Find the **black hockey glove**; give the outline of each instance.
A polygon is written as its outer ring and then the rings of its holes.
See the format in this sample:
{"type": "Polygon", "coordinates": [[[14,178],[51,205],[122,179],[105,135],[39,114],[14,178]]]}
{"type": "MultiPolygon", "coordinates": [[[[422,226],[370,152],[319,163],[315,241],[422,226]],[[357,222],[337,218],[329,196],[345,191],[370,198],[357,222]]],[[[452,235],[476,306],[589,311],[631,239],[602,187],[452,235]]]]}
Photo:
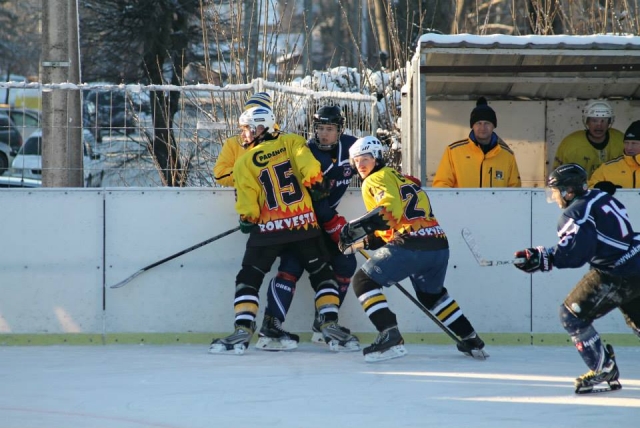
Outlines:
{"type": "Polygon", "coordinates": [[[381,238],[373,233],[369,233],[364,239],[364,249],[369,250],[375,250],[380,248],[386,244],[386,242],[381,238]]]}
{"type": "Polygon", "coordinates": [[[616,189],[623,187],[619,185],[615,185],[613,182],[607,181],[600,181],[594,185],[594,188],[598,189],[607,193],[610,195],[614,195],[616,191],[616,189]]]}
{"type": "Polygon", "coordinates": [[[516,252],[514,257],[524,259],[524,261],[520,263],[514,263],[515,267],[528,273],[532,273],[537,271],[546,272],[551,270],[553,266],[553,258],[551,253],[543,246],[539,246],[534,248],[530,248],[516,252]]]}
{"type": "Polygon", "coordinates": [[[312,201],[316,202],[326,198],[330,195],[330,181],[326,180],[321,181],[323,182],[317,182],[312,185],[308,188],[312,201]]]}
{"type": "Polygon", "coordinates": [[[245,234],[248,234],[259,228],[258,224],[240,219],[239,222],[240,227],[240,231],[245,234]]]}
{"type": "MultiPolygon", "coordinates": [[[[352,254],[358,250],[359,247],[364,249],[364,245],[360,245],[354,248],[354,244],[359,240],[354,238],[353,234],[350,229],[351,227],[349,223],[346,223],[342,228],[339,234],[338,247],[341,252],[345,254],[352,254]]],[[[359,238],[362,239],[362,237],[359,238]]]]}

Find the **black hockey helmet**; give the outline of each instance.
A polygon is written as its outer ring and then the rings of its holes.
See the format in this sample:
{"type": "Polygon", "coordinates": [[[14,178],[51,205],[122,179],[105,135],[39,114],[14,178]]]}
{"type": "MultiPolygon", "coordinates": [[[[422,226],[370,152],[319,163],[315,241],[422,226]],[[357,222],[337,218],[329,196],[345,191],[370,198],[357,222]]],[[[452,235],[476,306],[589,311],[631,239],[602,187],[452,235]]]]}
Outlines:
{"type": "Polygon", "coordinates": [[[583,167],[577,164],[571,163],[569,164],[561,165],[550,174],[547,181],[547,186],[550,188],[559,190],[563,198],[569,192],[573,193],[577,196],[583,195],[588,190],[587,179],[587,172],[583,167]]]}
{"type": "Polygon", "coordinates": [[[313,116],[313,125],[315,136],[315,142],[318,147],[323,150],[330,150],[337,144],[344,127],[345,119],[339,106],[333,105],[331,106],[324,106],[318,109],[318,110],[313,116]],[[336,125],[338,133],[338,140],[331,144],[321,144],[315,131],[318,125],[336,125]]]}

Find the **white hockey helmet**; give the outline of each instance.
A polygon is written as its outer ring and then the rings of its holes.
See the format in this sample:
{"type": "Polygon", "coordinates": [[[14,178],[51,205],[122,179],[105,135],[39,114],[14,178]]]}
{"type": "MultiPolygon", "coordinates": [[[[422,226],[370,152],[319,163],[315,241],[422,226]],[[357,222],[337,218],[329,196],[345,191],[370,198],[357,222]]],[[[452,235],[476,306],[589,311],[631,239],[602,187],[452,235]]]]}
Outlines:
{"type": "Polygon", "coordinates": [[[587,127],[587,122],[588,118],[609,118],[609,125],[612,125],[615,117],[611,106],[608,102],[601,100],[593,100],[588,102],[584,108],[582,114],[582,118],[584,126],[587,127]]]}
{"type": "Polygon", "coordinates": [[[349,154],[350,160],[356,157],[366,154],[370,154],[378,161],[382,161],[385,148],[383,144],[376,137],[370,136],[366,136],[355,141],[349,149],[349,154]]]}
{"type": "Polygon", "coordinates": [[[239,123],[240,127],[248,126],[251,131],[255,132],[258,125],[262,125],[264,128],[264,132],[274,132],[276,122],[274,113],[269,109],[265,107],[252,107],[243,112],[239,118],[239,123]]]}

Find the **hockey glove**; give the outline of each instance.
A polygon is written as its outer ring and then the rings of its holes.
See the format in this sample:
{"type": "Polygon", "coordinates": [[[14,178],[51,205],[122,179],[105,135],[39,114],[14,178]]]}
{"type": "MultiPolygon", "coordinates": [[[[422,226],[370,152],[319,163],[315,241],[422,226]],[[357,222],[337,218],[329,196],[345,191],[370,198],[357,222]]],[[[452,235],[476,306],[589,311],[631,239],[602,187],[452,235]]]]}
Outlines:
{"type": "Polygon", "coordinates": [[[326,233],[328,233],[333,241],[337,244],[339,244],[340,238],[340,234],[343,228],[347,223],[346,219],[342,216],[336,214],[332,219],[324,223],[323,227],[326,233]]]}
{"type": "Polygon", "coordinates": [[[255,223],[249,221],[243,220],[242,217],[239,221],[240,229],[241,233],[248,234],[259,228],[259,226],[255,223]]]}
{"type": "Polygon", "coordinates": [[[382,238],[378,236],[374,233],[369,233],[364,239],[364,249],[369,250],[375,250],[380,248],[386,244],[386,243],[382,238]]]}
{"type": "Polygon", "coordinates": [[[353,233],[351,230],[351,226],[348,222],[342,229],[339,235],[339,239],[338,246],[339,250],[344,254],[353,254],[360,249],[366,249],[366,243],[365,236],[361,236],[354,239],[353,233]]]}
{"type": "Polygon", "coordinates": [[[324,180],[323,181],[315,183],[308,188],[312,201],[319,201],[328,197],[330,193],[330,182],[326,181],[326,184],[324,180]]]}
{"type": "Polygon", "coordinates": [[[553,256],[545,247],[539,246],[534,248],[530,248],[515,252],[515,258],[523,258],[526,260],[522,263],[514,263],[515,267],[528,273],[532,273],[537,271],[546,272],[551,270],[553,266],[553,256]]]}
{"type": "Polygon", "coordinates": [[[621,188],[621,186],[615,184],[609,181],[600,181],[594,185],[594,188],[605,192],[609,194],[610,195],[614,195],[616,191],[617,188],[621,188]]]}

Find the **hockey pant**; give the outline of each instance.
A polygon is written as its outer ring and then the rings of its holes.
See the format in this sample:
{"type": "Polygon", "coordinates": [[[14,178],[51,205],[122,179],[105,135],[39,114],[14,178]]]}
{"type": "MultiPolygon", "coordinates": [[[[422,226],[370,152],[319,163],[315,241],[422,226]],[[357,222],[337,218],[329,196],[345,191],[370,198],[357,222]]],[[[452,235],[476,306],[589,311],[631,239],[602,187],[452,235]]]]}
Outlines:
{"type": "MultiPolygon", "coordinates": [[[[275,317],[284,322],[294,296],[297,282],[303,273],[304,269],[297,253],[286,251],[280,257],[280,262],[276,276],[269,283],[269,287],[267,291],[267,305],[265,309],[265,313],[275,317]]],[[[330,254],[330,263],[334,272],[338,287],[339,307],[341,306],[348,291],[352,276],[356,269],[357,265],[355,255],[345,255],[339,252],[335,243],[329,239],[323,239],[330,254]]],[[[323,237],[328,235],[323,233],[323,237]]]]}
{"type": "Polygon", "coordinates": [[[619,277],[597,270],[593,269],[588,272],[583,277],[567,296],[560,308],[560,317],[563,326],[570,336],[580,355],[588,367],[593,370],[600,366],[600,362],[604,357],[604,350],[601,339],[592,324],[594,320],[602,317],[614,309],[619,308],[625,318],[626,323],[630,326],[636,335],[640,336],[640,277],[619,277]]]}
{"type": "Polygon", "coordinates": [[[319,237],[294,242],[256,247],[247,247],[242,262],[242,267],[236,278],[236,289],[234,303],[234,308],[236,323],[250,327],[255,320],[259,306],[259,290],[265,275],[271,268],[277,257],[286,251],[292,252],[298,255],[299,260],[303,267],[309,274],[309,279],[316,294],[316,310],[320,313],[337,315],[339,301],[337,284],[332,270],[328,262],[328,257],[319,237]]]}
{"type": "Polygon", "coordinates": [[[361,276],[359,270],[353,280],[353,287],[365,311],[376,327],[382,326],[386,328],[391,319],[390,315],[386,313],[388,306],[381,288],[382,285],[388,286],[399,282],[408,277],[412,284],[418,300],[435,315],[460,338],[465,338],[472,334],[474,330],[468,319],[464,315],[457,302],[451,297],[443,286],[446,274],[449,255],[449,249],[427,251],[411,250],[395,245],[386,245],[372,253],[371,258],[363,265],[361,276]],[[384,321],[375,321],[380,317],[375,313],[382,309],[384,321]],[[366,275],[370,281],[365,280],[362,275],[366,275]],[[356,277],[360,283],[356,287],[356,277]],[[376,303],[383,300],[383,304],[376,303]]]}

